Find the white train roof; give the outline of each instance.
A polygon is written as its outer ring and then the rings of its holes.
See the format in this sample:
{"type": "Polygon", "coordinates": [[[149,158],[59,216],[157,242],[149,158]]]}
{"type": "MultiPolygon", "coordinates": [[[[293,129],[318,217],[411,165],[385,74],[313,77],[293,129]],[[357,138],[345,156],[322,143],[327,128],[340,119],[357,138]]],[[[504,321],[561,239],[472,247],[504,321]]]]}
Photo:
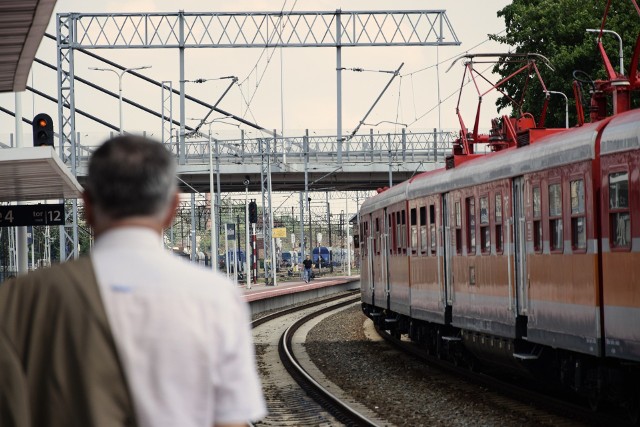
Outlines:
{"type": "Polygon", "coordinates": [[[362,214],[366,214],[407,199],[406,191],[410,181],[408,180],[392,187],[385,191],[366,200],[361,207],[360,212],[362,214]]]}
{"type": "Polygon", "coordinates": [[[452,190],[518,176],[535,171],[548,169],[595,158],[595,144],[598,122],[548,136],[526,147],[509,149],[483,156],[448,170],[444,169],[429,172],[391,188],[369,199],[362,204],[361,213],[365,214],[404,200],[422,197],[433,194],[444,193],[452,190]]]}
{"type": "Polygon", "coordinates": [[[614,117],[603,131],[601,142],[601,154],[609,154],[619,152],[627,151],[640,148],[640,110],[633,110],[614,117]]]}

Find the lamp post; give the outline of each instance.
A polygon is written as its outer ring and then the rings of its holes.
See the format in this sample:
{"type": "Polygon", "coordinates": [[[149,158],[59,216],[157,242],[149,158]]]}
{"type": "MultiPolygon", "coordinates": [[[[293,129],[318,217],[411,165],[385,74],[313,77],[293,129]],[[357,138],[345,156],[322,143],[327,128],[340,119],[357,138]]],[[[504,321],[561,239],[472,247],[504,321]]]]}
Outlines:
{"type": "MultiPolygon", "coordinates": [[[[619,62],[620,74],[624,75],[623,49],[623,42],[621,37],[617,32],[610,30],[604,30],[603,28],[602,33],[607,33],[612,34],[618,38],[619,44],[619,62]]],[[[586,29],[586,32],[593,33],[600,33],[601,29],[586,29]]],[[[600,38],[598,35],[598,39],[600,38]]]]}
{"type": "Polygon", "coordinates": [[[209,124],[209,173],[210,195],[210,211],[211,233],[211,255],[213,271],[218,272],[218,246],[217,237],[218,235],[217,230],[215,210],[215,204],[213,176],[213,156],[212,147],[211,128],[211,124],[209,124]]]}
{"type": "Polygon", "coordinates": [[[105,68],[89,67],[90,70],[103,71],[107,71],[115,73],[118,77],[119,81],[119,133],[123,135],[123,112],[122,83],[122,79],[125,74],[130,71],[145,69],[151,68],[151,66],[142,66],[138,67],[127,68],[119,72],[110,68],[105,68]]]}
{"type": "Polygon", "coordinates": [[[245,270],[246,288],[251,290],[251,276],[249,260],[249,219],[248,196],[248,190],[250,183],[249,176],[246,176],[243,182],[245,189],[245,270]]]}
{"type": "Polygon", "coordinates": [[[564,97],[565,101],[565,127],[569,129],[569,125],[568,104],[568,98],[563,92],[555,91],[550,91],[548,90],[544,92],[547,94],[547,98],[550,94],[556,94],[561,95],[564,97]]]}

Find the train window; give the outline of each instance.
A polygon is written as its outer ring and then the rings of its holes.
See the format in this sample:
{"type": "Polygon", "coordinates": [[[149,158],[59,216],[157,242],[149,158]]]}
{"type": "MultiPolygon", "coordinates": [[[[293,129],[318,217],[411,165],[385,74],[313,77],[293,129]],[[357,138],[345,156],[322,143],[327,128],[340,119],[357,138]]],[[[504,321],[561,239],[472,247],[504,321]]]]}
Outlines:
{"type": "Polygon", "coordinates": [[[461,222],[461,208],[460,203],[458,200],[455,204],[455,224],[456,228],[455,233],[455,237],[456,253],[461,254],[462,241],[461,222]]]}
{"type": "Polygon", "coordinates": [[[486,254],[490,253],[491,249],[490,229],[489,224],[489,200],[486,196],[480,198],[480,241],[481,249],[482,253],[486,254]]]}
{"type": "Polygon", "coordinates": [[[433,204],[429,206],[430,216],[430,251],[433,256],[436,252],[436,245],[437,241],[436,236],[436,228],[435,207],[433,204]]]}
{"type": "Polygon", "coordinates": [[[538,252],[542,252],[542,235],[541,206],[541,198],[540,187],[534,187],[532,191],[533,195],[533,235],[534,251],[538,252]]]}
{"type": "Polygon", "coordinates": [[[495,239],[496,253],[503,253],[503,237],[502,214],[502,200],[501,193],[497,193],[495,196],[495,239]]]}
{"type": "Polygon", "coordinates": [[[379,218],[375,218],[375,235],[373,240],[374,244],[374,253],[377,255],[381,254],[380,253],[380,240],[379,242],[380,237],[379,218]]]}
{"type": "Polygon", "coordinates": [[[396,220],[395,225],[395,244],[394,249],[395,253],[399,253],[401,249],[401,240],[402,238],[401,227],[400,212],[396,212],[395,219],[396,220]]]}
{"type": "Polygon", "coordinates": [[[395,214],[397,215],[391,214],[389,216],[389,232],[392,236],[391,244],[389,246],[389,254],[392,254],[396,252],[398,247],[399,225],[399,213],[395,214]]]}
{"type": "Polygon", "coordinates": [[[363,232],[361,233],[363,237],[362,241],[361,242],[361,251],[360,251],[363,257],[367,257],[368,256],[368,252],[367,250],[369,245],[368,242],[369,238],[369,234],[368,221],[364,221],[362,224],[363,232]]]}
{"type": "Polygon", "coordinates": [[[628,176],[628,172],[618,172],[609,174],[609,188],[610,232],[610,242],[613,248],[629,248],[631,244],[631,233],[629,203],[628,176]]]}
{"type": "Polygon", "coordinates": [[[401,230],[400,247],[403,254],[406,254],[408,245],[407,242],[407,234],[406,215],[406,211],[403,209],[401,213],[401,223],[402,225],[401,230]]]}
{"type": "Polygon", "coordinates": [[[560,184],[549,185],[549,217],[550,239],[550,249],[553,251],[560,251],[563,247],[563,237],[562,214],[562,203],[561,188],[560,184]]]}
{"type": "Polygon", "coordinates": [[[427,232],[426,211],[426,207],[422,206],[420,209],[420,239],[421,253],[426,255],[427,249],[427,232]]]}
{"type": "Polygon", "coordinates": [[[584,180],[570,181],[571,209],[571,225],[572,245],[573,249],[580,250],[586,249],[586,228],[585,205],[584,180]]]}
{"type": "Polygon", "coordinates": [[[411,254],[417,254],[418,242],[417,218],[417,209],[413,207],[410,211],[411,239],[411,254]]]}
{"type": "Polygon", "coordinates": [[[476,250],[476,233],[475,210],[475,201],[474,197],[470,197],[466,199],[467,223],[467,254],[475,254],[476,250]]]}

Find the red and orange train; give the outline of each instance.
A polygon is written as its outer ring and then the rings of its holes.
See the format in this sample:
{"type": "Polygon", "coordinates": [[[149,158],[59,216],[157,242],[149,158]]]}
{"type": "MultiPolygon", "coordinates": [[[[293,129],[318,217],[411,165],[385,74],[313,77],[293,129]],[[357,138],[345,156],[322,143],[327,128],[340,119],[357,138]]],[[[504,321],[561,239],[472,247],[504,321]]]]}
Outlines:
{"type": "MultiPolygon", "coordinates": [[[[593,82],[589,124],[579,117],[579,126],[568,130],[546,129],[528,114],[494,121],[490,134],[481,136],[476,129],[469,133],[464,127],[445,168],[428,172],[385,190],[365,202],[360,211],[361,292],[364,312],[382,327],[398,334],[405,333],[437,355],[472,364],[479,360],[509,364],[551,376],[592,398],[595,404],[604,395],[621,399],[631,408],[640,406],[640,211],[640,110],[631,110],[631,99],[640,87],[637,69],[640,49],[637,45],[628,78],[614,72],[602,48],[609,79],[593,82]],[[476,143],[488,143],[495,152],[484,155],[472,154],[476,143]]],[[[535,57],[523,56],[528,74],[535,65],[535,57]]],[[[473,58],[468,57],[466,71],[473,72],[473,58]]]]}

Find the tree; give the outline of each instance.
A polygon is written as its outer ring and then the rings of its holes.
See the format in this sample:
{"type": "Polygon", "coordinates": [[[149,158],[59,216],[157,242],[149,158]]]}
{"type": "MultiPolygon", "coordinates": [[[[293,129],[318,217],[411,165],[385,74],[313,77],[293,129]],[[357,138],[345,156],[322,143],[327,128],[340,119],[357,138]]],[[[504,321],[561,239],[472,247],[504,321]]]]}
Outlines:
{"type": "MultiPolygon", "coordinates": [[[[574,69],[584,71],[594,80],[606,78],[602,60],[595,43],[596,33],[585,33],[587,28],[599,28],[607,1],[559,0],[515,0],[511,4],[498,11],[497,16],[504,18],[506,30],[504,34],[488,35],[491,39],[509,45],[512,52],[523,53],[538,53],[547,57],[556,71],[552,71],[539,63],[538,67],[548,90],[564,92],[569,98],[570,126],[576,123],[576,117],[572,86],[574,69]]],[[[639,16],[630,0],[618,0],[613,2],[607,18],[605,29],[616,31],[623,39],[626,76],[638,32],[639,16]]],[[[564,98],[557,96],[551,96],[546,123],[546,127],[564,127],[564,98]]],[[[539,114],[545,97],[541,87],[535,86],[528,89],[523,106],[523,111],[539,114]]],[[[612,35],[606,33],[603,37],[603,44],[614,67],[618,72],[618,39],[612,35]]],[[[520,98],[523,88],[523,79],[519,76],[504,85],[505,91],[516,100],[520,98]]],[[[494,71],[503,77],[510,75],[520,65],[509,63],[501,63],[494,66],[494,71]]],[[[496,101],[499,111],[510,104],[505,96],[496,101]]],[[[584,100],[588,105],[589,99],[588,94],[584,94],[584,100]]]]}

